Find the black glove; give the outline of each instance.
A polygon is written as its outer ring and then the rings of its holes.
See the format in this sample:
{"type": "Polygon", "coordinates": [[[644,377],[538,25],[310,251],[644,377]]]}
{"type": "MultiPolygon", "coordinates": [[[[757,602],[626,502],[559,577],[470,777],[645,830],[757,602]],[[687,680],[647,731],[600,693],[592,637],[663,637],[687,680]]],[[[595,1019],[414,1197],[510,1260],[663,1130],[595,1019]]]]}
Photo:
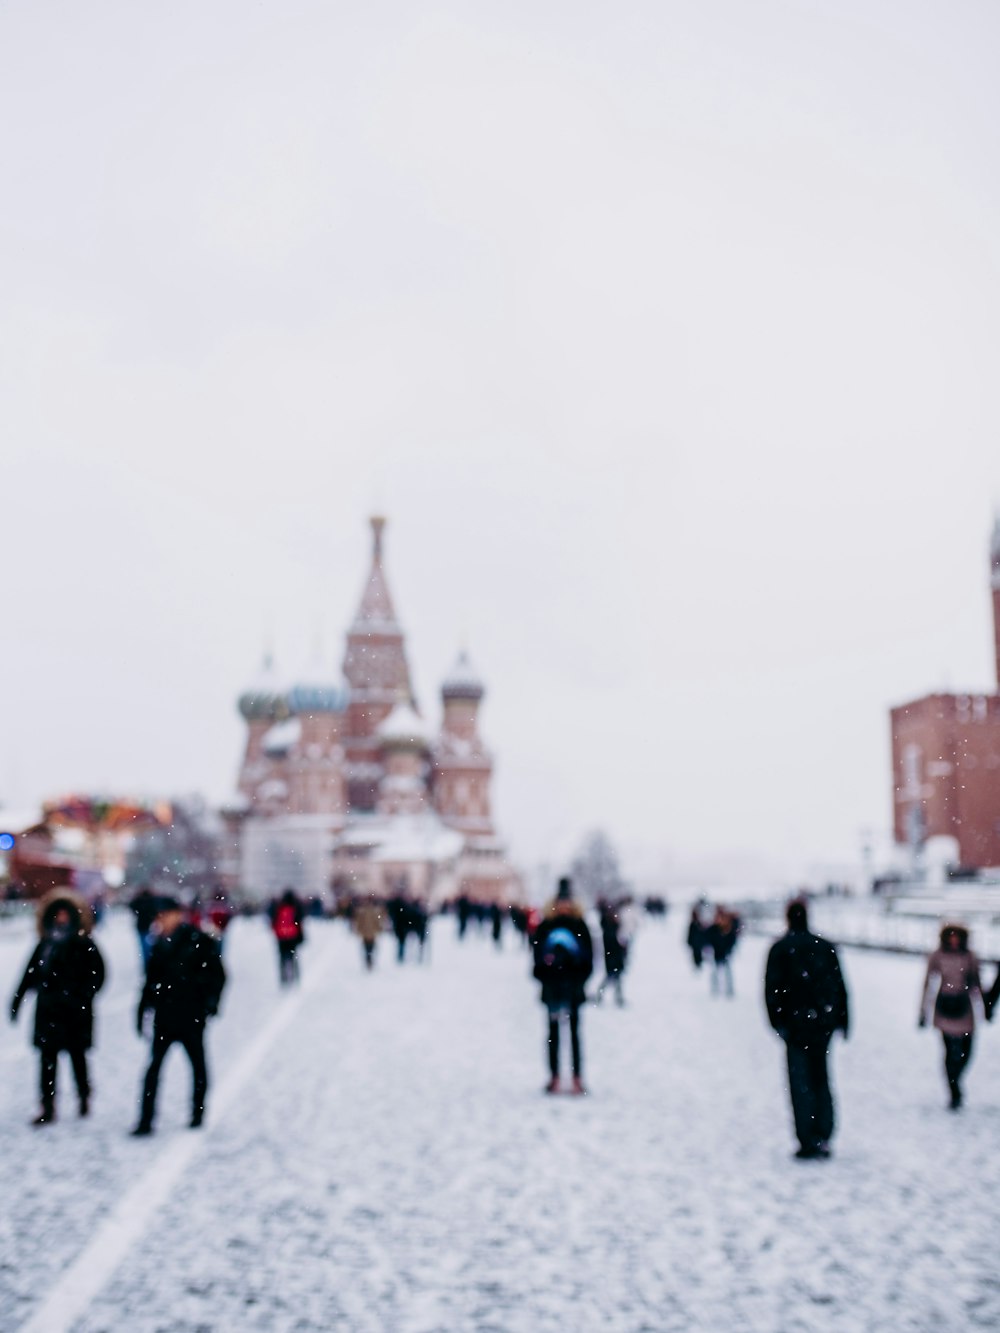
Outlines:
{"type": "Polygon", "coordinates": [[[146,1010],[141,1006],[137,1011],[136,1024],[136,1028],[137,1032],[140,1037],[145,1037],[144,1024],[146,1010]]]}
{"type": "Polygon", "coordinates": [[[14,999],[11,1004],[10,1011],[10,1019],[11,1023],[16,1023],[20,1005],[20,999],[14,999]]]}
{"type": "Polygon", "coordinates": [[[926,1028],[927,1024],[927,1019],[925,1014],[920,1014],[918,1021],[918,1028],[926,1028]]]}

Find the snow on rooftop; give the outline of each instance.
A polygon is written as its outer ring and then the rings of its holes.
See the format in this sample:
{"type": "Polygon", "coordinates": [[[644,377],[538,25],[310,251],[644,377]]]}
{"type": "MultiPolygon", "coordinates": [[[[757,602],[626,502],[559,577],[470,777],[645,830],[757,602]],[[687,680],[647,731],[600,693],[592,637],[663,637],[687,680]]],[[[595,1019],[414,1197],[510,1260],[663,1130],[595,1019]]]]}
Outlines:
{"type": "Polygon", "coordinates": [[[395,743],[429,745],[431,738],[428,727],[408,702],[400,702],[377,728],[376,734],[381,742],[390,744],[395,743]]]}
{"type": "Polygon", "coordinates": [[[276,724],[265,733],[262,744],[262,748],[268,755],[282,754],[286,753],[297,745],[301,737],[302,724],[298,717],[293,717],[276,724]]]}
{"type": "Polygon", "coordinates": [[[442,692],[445,697],[464,698],[481,698],[484,691],[482,677],[473,664],[466,650],[462,649],[442,685],[442,692]]]}

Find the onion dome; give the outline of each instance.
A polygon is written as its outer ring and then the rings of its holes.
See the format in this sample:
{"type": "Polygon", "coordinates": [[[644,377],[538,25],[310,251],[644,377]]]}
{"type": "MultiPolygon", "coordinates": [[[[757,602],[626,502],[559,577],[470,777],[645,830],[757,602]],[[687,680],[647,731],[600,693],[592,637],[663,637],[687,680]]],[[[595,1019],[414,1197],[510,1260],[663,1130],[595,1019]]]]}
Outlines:
{"type": "Polygon", "coordinates": [[[288,705],[271,654],[265,655],[259,676],[239,695],[238,705],[240,713],[247,721],[260,720],[279,720],[288,715],[288,705]]]}
{"type": "Polygon", "coordinates": [[[474,667],[467,652],[463,649],[459,654],[455,663],[442,685],[442,695],[444,700],[466,700],[477,702],[481,700],[485,692],[485,687],[479,674],[474,667]]]}
{"type": "Polygon", "coordinates": [[[287,693],[287,703],[292,714],[342,713],[346,707],[346,697],[344,692],[338,685],[315,682],[301,682],[292,686],[287,693]]]}
{"type": "Polygon", "coordinates": [[[384,748],[417,749],[422,750],[430,748],[431,737],[426,725],[409,703],[401,702],[392,711],[379,725],[375,731],[380,745],[384,748]]]}

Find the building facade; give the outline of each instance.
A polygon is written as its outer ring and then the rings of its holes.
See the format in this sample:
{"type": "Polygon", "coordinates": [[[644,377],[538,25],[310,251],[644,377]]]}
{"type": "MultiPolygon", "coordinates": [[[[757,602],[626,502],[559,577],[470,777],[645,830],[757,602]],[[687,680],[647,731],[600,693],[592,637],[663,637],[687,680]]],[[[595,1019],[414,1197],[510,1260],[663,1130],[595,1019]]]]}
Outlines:
{"type": "MultiPolygon", "coordinates": [[[[1000,866],[1000,693],[934,693],[891,710],[891,720],[894,796],[894,836],[898,843],[919,847],[928,837],[949,836],[957,840],[961,867],[978,869],[1000,866]]],[[[996,678],[1000,688],[1000,519],[993,528],[990,556],[996,678]]]]}
{"type": "Polygon", "coordinates": [[[479,710],[486,689],[464,651],[441,687],[442,717],[436,730],[422,717],[413,691],[403,633],[397,618],[384,567],[384,518],[372,517],[372,559],[361,600],[346,637],[342,681],[325,679],[321,670],[288,685],[280,681],[270,658],[238,703],[248,731],[236,798],[225,811],[239,848],[239,886],[250,897],[270,896],[288,885],[313,896],[407,893],[432,903],[464,893],[482,900],[508,900],[515,890],[514,876],[494,827],[491,806],[493,760],[479,733],[479,710]]]}

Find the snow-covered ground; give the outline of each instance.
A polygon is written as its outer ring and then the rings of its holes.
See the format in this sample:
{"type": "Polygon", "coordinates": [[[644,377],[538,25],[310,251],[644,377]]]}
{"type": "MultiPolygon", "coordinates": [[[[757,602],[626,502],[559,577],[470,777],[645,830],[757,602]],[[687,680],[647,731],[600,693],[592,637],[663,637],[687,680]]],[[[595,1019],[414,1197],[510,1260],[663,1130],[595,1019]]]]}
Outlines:
{"type": "MultiPolygon", "coordinates": [[[[133,1030],[138,955],[129,922],[113,919],[98,935],[112,974],[99,1003],[93,1119],[75,1120],[67,1070],[61,1070],[61,1121],[33,1131],[36,1067],[27,1012],[0,1036],[0,1329],[99,1330],[391,1330],[396,1333],[468,1330],[952,1330],[1000,1327],[1000,1280],[996,1252],[1000,1205],[1000,1030],[981,1031],[961,1115],[947,1114],[936,1034],[915,1030],[922,967],[919,959],[848,951],[843,958],[855,1012],[852,1041],[833,1050],[841,1127],[830,1163],[795,1162],[780,1044],[766,1027],[759,990],[766,941],[744,938],[735,960],[736,999],[711,999],[706,975],[694,975],[680,940],[685,924],[681,915],[644,927],[636,943],[626,1008],[588,1006],[584,1020],[588,1098],[544,1098],[543,1017],[524,955],[510,936],[500,954],[484,936],[456,944],[452,921],[435,922],[431,962],[398,968],[385,942],[374,974],[362,972],[358,947],[341,925],[317,924],[303,953],[304,985],[293,995],[279,995],[271,941],[260,921],[238,921],[226,946],[231,985],[209,1041],[214,1082],[205,1130],[185,1129],[190,1074],[180,1051],[167,1061],[156,1136],[129,1139],[146,1049],[133,1030]]],[[[0,925],[0,994],[9,995],[29,946],[26,924],[0,925]]]]}

